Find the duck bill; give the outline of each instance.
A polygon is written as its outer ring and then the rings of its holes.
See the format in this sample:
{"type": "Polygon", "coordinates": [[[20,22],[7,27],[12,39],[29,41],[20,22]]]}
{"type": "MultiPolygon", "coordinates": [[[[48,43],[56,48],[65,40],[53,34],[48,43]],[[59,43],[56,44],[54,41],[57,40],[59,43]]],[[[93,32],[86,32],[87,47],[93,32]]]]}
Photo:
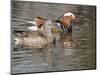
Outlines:
{"type": "Polygon", "coordinates": [[[75,18],[77,17],[73,16],[73,20],[77,19],[75,18]]]}

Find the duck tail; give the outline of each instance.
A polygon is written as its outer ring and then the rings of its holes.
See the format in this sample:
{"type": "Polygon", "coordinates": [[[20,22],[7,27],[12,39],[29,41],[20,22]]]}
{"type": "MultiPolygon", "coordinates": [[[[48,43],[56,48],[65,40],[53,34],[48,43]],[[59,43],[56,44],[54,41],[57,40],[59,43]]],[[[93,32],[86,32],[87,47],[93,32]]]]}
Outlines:
{"type": "Polygon", "coordinates": [[[24,31],[20,31],[14,30],[13,32],[17,37],[21,37],[21,33],[24,31]]]}

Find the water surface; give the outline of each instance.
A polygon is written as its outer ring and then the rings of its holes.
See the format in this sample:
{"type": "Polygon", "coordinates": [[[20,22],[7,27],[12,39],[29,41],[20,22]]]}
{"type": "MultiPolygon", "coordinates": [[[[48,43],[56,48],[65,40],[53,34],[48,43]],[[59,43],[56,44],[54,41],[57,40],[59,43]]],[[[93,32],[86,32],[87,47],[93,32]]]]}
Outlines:
{"type": "Polygon", "coordinates": [[[55,20],[60,17],[64,13],[69,11],[75,13],[77,19],[76,22],[72,23],[73,27],[73,31],[72,34],[54,34],[60,38],[55,44],[52,44],[46,47],[41,49],[29,48],[24,48],[17,46],[17,48],[14,44],[13,38],[16,36],[12,33],[12,48],[11,52],[12,56],[11,60],[12,64],[12,73],[21,73],[40,72],[51,71],[74,70],[91,69],[95,69],[96,67],[96,61],[95,40],[95,24],[96,26],[95,19],[95,10],[96,10],[95,6],[89,6],[73,5],[61,4],[41,3],[35,2],[13,1],[12,4],[12,8],[11,12],[12,14],[11,18],[12,17],[11,21],[12,25],[11,28],[13,33],[13,30],[27,30],[27,26],[24,20],[32,20],[36,17],[39,16],[54,20],[55,20]]]}

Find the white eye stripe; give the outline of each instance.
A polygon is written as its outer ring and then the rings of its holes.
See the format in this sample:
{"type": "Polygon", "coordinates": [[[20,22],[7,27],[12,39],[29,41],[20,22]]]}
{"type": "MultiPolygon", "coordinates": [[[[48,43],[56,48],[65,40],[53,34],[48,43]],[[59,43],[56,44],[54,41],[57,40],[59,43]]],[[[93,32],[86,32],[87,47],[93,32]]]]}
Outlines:
{"type": "Polygon", "coordinates": [[[65,13],[64,16],[73,16],[74,18],[75,15],[73,13],[69,12],[67,13],[65,13]]]}

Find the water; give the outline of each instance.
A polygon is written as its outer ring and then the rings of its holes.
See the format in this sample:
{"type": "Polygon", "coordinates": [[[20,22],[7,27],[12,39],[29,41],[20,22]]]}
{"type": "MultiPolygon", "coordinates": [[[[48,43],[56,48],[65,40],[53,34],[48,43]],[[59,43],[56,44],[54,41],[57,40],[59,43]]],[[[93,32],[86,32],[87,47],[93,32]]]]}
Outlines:
{"type": "Polygon", "coordinates": [[[96,54],[95,47],[96,49],[95,42],[95,38],[96,40],[95,33],[95,28],[96,23],[95,18],[96,20],[95,13],[95,6],[87,6],[75,5],[55,4],[31,2],[17,1],[13,1],[12,4],[12,11],[11,9],[12,17],[12,27],[11,25],[12,33],[12,48],[11,52],[12,58],[11,57],[12,67],[11,71],[13,74],[18,73],[23,73],[42,72],[53,71],[74,70],[91,69],[95,69],[96,67],[96,54]],[[22,30],[26,31],[27,30],[27,26],[24,20],[32,20],[36,17],[39,16],[54,20],[55,20],[61,16],[63,14],[69,11],[75,13],[76,17],[76,21],[72,23],[73,25],[73,30],[72,34],[55,34],[58,38],[59,39],[60,37],[60,40],[56,41],[55,44],[51,44],[44,48],[39,49],[33,48],[24,48],[17,46],[14,45],[14,43],[13,38],[15,37],[13,33],[13,30],[22,30]]]}

